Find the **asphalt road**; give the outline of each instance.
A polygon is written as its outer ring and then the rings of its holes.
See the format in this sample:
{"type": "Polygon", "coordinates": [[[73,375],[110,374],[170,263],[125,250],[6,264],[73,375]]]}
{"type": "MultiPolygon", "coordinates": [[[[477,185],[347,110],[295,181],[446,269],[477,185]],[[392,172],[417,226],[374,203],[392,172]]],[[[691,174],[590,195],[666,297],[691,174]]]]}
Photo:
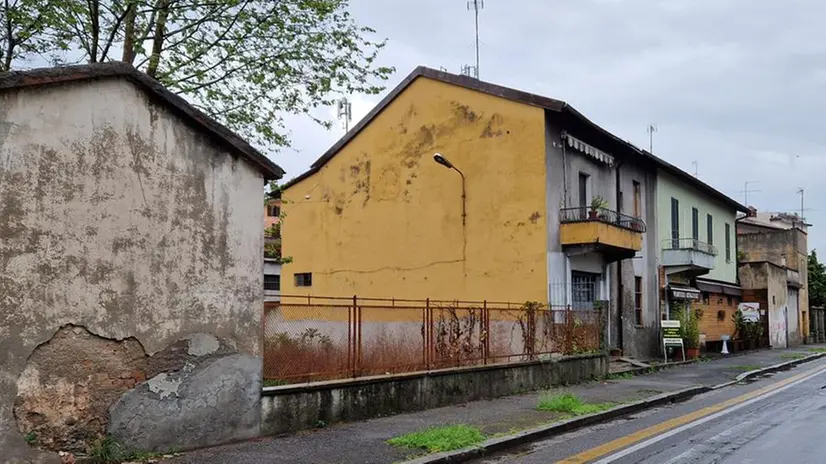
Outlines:
{"type": "Polygon", "coordinates": [[[655,409],[629,417],[574,432],[512,450],[504,454],[480,459],[477,463],[548,463],[553,462],[576,463],[594,462],[599,463],[770,463],[797,464],[826,463],[826,358],[743,385],[736,385],[701,395],[683,403],[655,409]]]}

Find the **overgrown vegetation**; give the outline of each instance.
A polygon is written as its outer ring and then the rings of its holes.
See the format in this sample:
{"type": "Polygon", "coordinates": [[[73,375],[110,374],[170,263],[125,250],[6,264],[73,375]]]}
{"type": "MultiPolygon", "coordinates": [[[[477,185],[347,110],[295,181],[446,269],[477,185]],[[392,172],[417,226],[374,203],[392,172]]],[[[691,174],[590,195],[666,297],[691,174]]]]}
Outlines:
{"type": "Polygon", "coordinates": [[[580,415],[591,414],[609,409],[615,406],[615,403],[588,403],[584,402],[576,395],[569,393],[564,393],[555,395],[547,394],[540,397],[537,409],[541,411],[557,412],[574,415],[580,415]]]}
{"type": "Polygon", "coordinates": [[[820,348],[809,348],[808,351],[814,353],[826,353],[826,348],[822,348],[818,347],[820,348]]]}
{"type": "Polygon", "coordinates": [[[36,445],[37,441],[37,437],[35,433],[36,432],[30,431],[24,435],[24,439],[28,445],[32,446],[36,445]]]}
{"type": "Polygon", "coordinates": [[[808,287],[809,303],[810,307],[822,307],[826,306],[826,266],[818,261],[816,250],[812,250],[808,257],[808,287]]]}
{"type": "Polygon", "coordinates": [[[155,459],[164,455],[159,453],[144,452],[126,447],[118,442],[110,436],[105,436],[100,438],[89,447],[88,451],[90,464],[116,464],[128,461],[135,462],[140,462],[155,459]]]}
{"type": "Polygon", "coordinates": [[[429,452],[438,452],[454,450],[477,445],[485,440],[486,438],[479,428],[464,424],[451,425],[429,428],[395,437],[386,442],[393,446],[415,449],[423,449],[429,452]]]}
{"type": "Polygon", "coordinates": [[[753,345],[757,345],[763,336],[764,330],[762,323],[758,321],[750,321],[745,319],[741,310],[738,309],[731,318],[735,325],[735,334],[734,338],[744,340],[753,345]]]}
{"type": "Polygon", "coordinates": [[[781,359],[788,360],[798,360],[802,359],[806,357],[804,354],[796,353],[789,353],[781,355],[781,359]]]}

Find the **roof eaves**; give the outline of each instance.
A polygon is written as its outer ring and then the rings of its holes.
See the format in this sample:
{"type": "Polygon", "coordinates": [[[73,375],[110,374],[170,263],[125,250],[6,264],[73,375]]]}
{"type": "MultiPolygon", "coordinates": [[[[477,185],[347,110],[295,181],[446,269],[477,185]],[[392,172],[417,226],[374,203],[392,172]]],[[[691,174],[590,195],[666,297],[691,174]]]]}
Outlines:
{"type": "Polygon", "coordinates": [[[0,73],[0,91],[21,88],[103,78],[120,77],[126,78],[165,103],[201,129],[210,133],[236,151],[240,152],[249,161],[264,174],[265,179],[280,179],[285,173],[283,169],[253,147],[242,138],[195,107],[179,96],[170,91],[157,81],[126,63],[120,62],[102,63],[46,68],[0,73]]]}

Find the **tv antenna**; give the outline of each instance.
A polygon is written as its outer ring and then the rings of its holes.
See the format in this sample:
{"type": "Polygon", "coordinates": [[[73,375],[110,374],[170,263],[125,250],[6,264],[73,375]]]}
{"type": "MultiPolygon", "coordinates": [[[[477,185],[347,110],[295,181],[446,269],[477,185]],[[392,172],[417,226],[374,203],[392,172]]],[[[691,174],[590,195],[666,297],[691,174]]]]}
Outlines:
{"type": "Polygon", "coordinates": [[[649,135],[649,152],[653,154],[653,133],[658,132],[658,128],[657,126],[653,124],[649,124],[646,129],[649,135]]]}
{"type": "Polygon", "coordinates": [[[748,197],[749,193],[756,193],[762,191],[760,190],[753,190],[749,189],[749,185],[752,184],[758,183],[761,181],[746,181],[744,184],[744,190],[739,193],[744,193],[744,202],[745,206],[749,207],[748,201],[748,197]]]}
{"type": "Polygon", "coordinates": [[[480,58],[479,35],[479,11],[484,8],[484,0],[468,0],[467,5],[468,10],[473,10],[475,19],[475,50],[476,54],[475,71],[475,76],[478,80],[479,76],[480,58]]]}
{"type": "Polygon", "coordinates": [[[472,65],[462,65],[460,74],[465,76],[472,77],[478,79],[478,68],[472,65]]]}
{"type": "Polygon", "coordinates": [[[341,99],[337,100],[337,116],[339,120],[343,119],[344,120],[343,124],[345,129],[345,132],[349,132],[349,124],[352,118],[351,104],[346,97],[342,97],[341,99]]]}
{"type": "Polygon", "coordinates": [[[800,188],[795,192],[800,195],[800,220],[804,222],[804,211],[807,211],[804,207],[804,188],[800,188]]]}

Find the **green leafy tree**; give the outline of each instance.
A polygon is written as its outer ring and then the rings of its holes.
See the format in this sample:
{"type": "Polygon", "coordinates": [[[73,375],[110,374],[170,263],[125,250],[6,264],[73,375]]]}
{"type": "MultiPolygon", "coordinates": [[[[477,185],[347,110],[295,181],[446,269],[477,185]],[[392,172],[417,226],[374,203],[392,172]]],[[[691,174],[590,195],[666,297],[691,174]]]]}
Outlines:
{"type": "Polygon", "coordinates": [[[55,1],[31,0],[0,0],[0,72],[11,70],[13,62],[41,55],[49,51],[64,51],[68,49],[68,43],[55,36],[50,26],[58,20],[57,14],[61,2],[55,1]]]}
{"type": "Polygon", "coordinates": [[[818,261],[816,250],[812,250],[808,257],[808,276],[809,306],[815,306],[822,307],[826,306],[826,266],[818,261]]]}
{"type": "Polygon", "coordinates": [[[53,50],[72,50],[62,55],[90,63],[119,60],[133,64],[255,144],[276,150],[290,144],[283,120],[285,114],[305,114],[328,128],[332,123],[317,116],[313,109],[330,105],[341,95],[355,93],[375,94],[384,89],[379,84],[388,78],[394,69],[377,65],[376,59],[385,42],[372,39],[375,31],[357,24],[348,11],[348,0],[0,0],[25,4],[27,8],[10,16],[16,38],[11,61],[46,48],[53,50]],[[39,19],[34,28],[25,18],[43,7],[53,12],[39,19]],[[25,50],[19,43],[29,44],[25,50]]]}

